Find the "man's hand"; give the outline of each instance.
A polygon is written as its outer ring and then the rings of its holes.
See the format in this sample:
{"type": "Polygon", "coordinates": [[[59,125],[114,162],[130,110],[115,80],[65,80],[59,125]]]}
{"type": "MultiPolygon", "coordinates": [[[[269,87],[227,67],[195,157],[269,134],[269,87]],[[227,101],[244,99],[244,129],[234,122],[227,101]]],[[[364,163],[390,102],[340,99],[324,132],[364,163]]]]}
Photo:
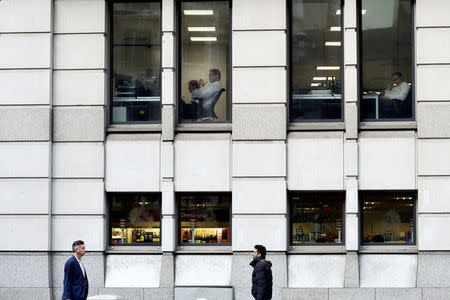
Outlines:
{"type": "Polygon", "coordinates": [[[199,84],[202,88],[203,87],[206,85],[207,81],[205,81],[202,79],[199,80],[199,84]]]}

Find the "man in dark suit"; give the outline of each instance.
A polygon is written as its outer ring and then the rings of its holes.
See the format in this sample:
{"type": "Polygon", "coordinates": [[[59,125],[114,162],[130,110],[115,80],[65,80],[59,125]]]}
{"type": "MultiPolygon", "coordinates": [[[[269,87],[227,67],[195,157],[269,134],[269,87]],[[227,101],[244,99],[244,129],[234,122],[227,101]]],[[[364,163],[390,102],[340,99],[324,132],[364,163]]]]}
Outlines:
{"type": "Polygon", "coordinates": [[[81,260],[81,258],[85,255],[86,251],[85,246],[83,241],[78,240],[73,243],[72,248],[74,252],[72,256],[66,261],[64,268],[64,289],[62,297],[62,300],[83,300],[87,299],[88,293],[88,281],[86,271],[81,260]]]}

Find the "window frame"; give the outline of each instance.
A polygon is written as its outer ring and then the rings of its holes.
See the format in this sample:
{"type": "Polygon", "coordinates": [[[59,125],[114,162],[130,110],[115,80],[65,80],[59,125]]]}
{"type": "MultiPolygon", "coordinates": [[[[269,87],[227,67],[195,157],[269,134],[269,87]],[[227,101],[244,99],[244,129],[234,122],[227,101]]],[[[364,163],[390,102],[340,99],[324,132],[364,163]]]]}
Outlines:
{"type": "Polygon", "coordinates": [[[160,82],[160,88],[161,92],[159,104],[161,118],[157,121],[148,121],[142,122],[138,121],[114,122],[113,119],[113,88],[114,60],[113,54],[114,50],[113,46],[114,32],[114,20],[113,5],[116,3],[144,3],[159,2],[160,6],[160,24],[159,28],[160,38],[159,37],[160,45],[160,63],[159,68],[160,78],[162,78],[162,35],[163,37],[162,26],[163,21],[162,4],[163,0],[107,0],[108,22],[109,22],[108,27],[109,32],[108,33],[109,39],[107,43],[109,47],[109,59],[108,57],[109,64],[107,72],[109,76],[108,83],[108,103],[107,108],[109,108],[108,115],[108,126],[127,126],[132,125],[141,127],[147,125],[153,126],[162,124],[162,82],[160,82]]]}
{"type": "MultiPolygon", "coordinates": [[[[412,106],[411,111],[412,115],[411,118],[397,118],[373,119],[361,119],[362,109],[358,110],[358,117],[359,123],[363,125],[369,124],[380,124],[393,122],[397,124],[401,122],[409,124],[416,121],[416,76],[415,37],[415,4],[416,0],[409,0],[411,4],[411,46],[411,82],[412,80],[411,89],[411,98],[412,96],[411,104],[412,106]]],[[[363,93],[363,74],[362,70],[363,62],[362,53],[363,49],[362,44],[362,4],[362,0],[357,0],[356,7],[357,5],[357,34],[358,38],[357,43],[358,58],[357,61],[359,66],[357,71],[358,81],[358,106],[362,108],[361,101],[363,93]]],[[[398,128],[394,125],[389,127],[398,128]]]]}
{"type": "Polygon", "coordinates": [[[295,0],[287,0],[287,18],[288,24],[287,29],[288,39],[287,55],[288,53],[287,74],[288,83],[287,84],[288,89],[287,94],[288,99],[287,108],[287,114],[288,124],[291,129],[295,129],[299,124],[318,123],[328,123],[333,127],[337,124],[345,122],[345,83],[344,72],[345,64],[344,49],[345,45],[344,36],[345,29],[344,24],[344,4],[345,0],[340,0],[340,6],[341,12],[340,19],[341,29],[340,33],[341,45],[341,61],[340,65],[341,81],[341,115],[340,119],[308,119],[297,121],[292,121],[290,109],[292,102],[292,89],[293,85],[292,78],[292,73],[293,69],[292,64],[292,58],[293,52],[292,48],[293,16],[292,2],[295,0]]]}
{"type": "Polygon", "coordinates": [[[232,192],[175,192],[176,216],[176,230],[175,237],[176,239],[175,248],[182,249],[194,249],[197,247],[232,247],[232,192]],[[201,195],[203,196],[207,195],[224,196],[229,196],[229,236],[228,243],[214,243],[208,244],[210,243],[200,244],[184,244],[180,242],[181,220],[181,197],[186,195],[193,196],[201,195]]]}
{"type": "Polygon", "coordinates": [[[176,28],[177,32],[176,43],[177,59],[176,66],[177,66],[176,73],[176,96],[175,103],[177,112],[176,115],[176,126],[179,128],[187,127],[194,130],[199,130],[218,127],[213,124],[223,125],[221,126],[231,125],[232,121],[232,110],[233,106],[232,95],[232,50],[232,36],[233,32],[232,25],[232,8],[233,0],[197,0],[199,1],[191,0],[174,0],[176,7],[175,16],[176,14],[176,28]],[[229,38],[227,64],[227,87],[226,85],[227,93],[227,120],[221,121],[206,120],[198,123],[196,122],[182,122],[182,109],[180,108],[180,104],[182,92],[181,82],[182,50],[181,34],[182,30],[181,13],[182,13],[181,4],[183,2],[216,2],[218,1],[227,1],[229,4],[229,22],[228,26],[229,34],[229,38]]]}
{"type": "Polygon", "coordinates": [[[162,192],[106,192],[108,212],[107,214],[108,222],[107,221],[108,227],[108,231],[107,229],[108,235],[107,246],[110,248],[115,247],[113,248],[124,247],[156,247],[160,248],[162,245],[163,233],[162,229],[163,225],[162,218],[163,218],[162,209],[162,192]],[[161,210],[160,208],[160,235],[159,233],[160,238],[159,242],[136,243],[116,244],[112,244],[112,220],[111,216],[112,210],[111,211],[112,203],[112,198],[109,196],[114,194],[115,195],[149,195],[153,196],[157,195],[159,198],[161,210]]]}
{"type": "Polygon", "coordinates": [[[345,209],[346,205],[346,191],[335,191],[325,190],[323,191],[288,191],[287,197],[289,206],[288,217],[288,244],[290,248],[297,247],[312,247],[316,248],[321,247],[346,247],[345,228],[345,219],[346,213],[345,209]],[[312,244],[304,243],[293,243],[292,235],[293,235],[292,225],[293,223],[293,201],[292,197],[295,195],[307,195],[311,195],[315,194],[317,195],[330,194],[342,194],[342,214],[341,218],[342,222],[342,239],[341,243],[316,243],[312,244]]]}
{"type": "Polygon", "coordinates": [[[359,230],[360,232],[359,237],[360,241],[359,245],[365,248],[388,247],[393,247],[397,248],[406,247],[416,247],[417,245],[417,190],[358,190],[358,205],[360,213],[359,216],[359,230]],[[412,215],[413,225],[413,243],[394,243],[364,242],[364,217],[363,204],[364,200],[361,194],[379,194],[381,195],[394,194],[397,193],[407,193],[413,197],[412,215]]]}

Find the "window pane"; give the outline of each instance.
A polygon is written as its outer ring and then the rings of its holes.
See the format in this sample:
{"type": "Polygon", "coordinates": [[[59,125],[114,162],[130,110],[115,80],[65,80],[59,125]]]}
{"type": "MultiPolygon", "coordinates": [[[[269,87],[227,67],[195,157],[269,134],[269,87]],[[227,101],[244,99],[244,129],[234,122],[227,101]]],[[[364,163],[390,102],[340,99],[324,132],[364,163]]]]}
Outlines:
{"type": "Polygon", "coordinates": [[[229,41],[230,37],[229,26],[229,1],[196,1],[194,2],[182,2],[180,12],[181,24],[180,38],[181,72],[179,110],[179,122],[223,122],[229,120],[230,101],[229,64],[229,41]]]}
{"type": "Polygon", "coordinates": [[[206,194],[192,194],[188,195],[178,195],[180,210],[179,218],[180,222],[180,228],[179,243],[188,245],[209,244],[230,244],[230,209],[231,197],[228,195],[206,194]]]}
{"type": "Polygon", "coordinates": [[[341,13],[340,0],[292,0],[291,37],[291,89],[290,122],[317,120],[326,120],[335,121],[341,119],[341,88],[342,82],[341,69],[341,35],[341,13]]]}
{"type": "Polygon", "coordinates": [[[159,194],[139,194],[116,193],[112,194],[108,194],[110,201],[110,215],[111,237],[110,244],[114,245],[137,244],[160,244],[161,199],[159,194]]]}
{"type": "Polygon", "coordinates": [[[113,3],[112,50],[112,123],[144,123],[159,122],[161,118],[160,90],[161,82],[160,60],[161,54],[160,11],[160,2],[140,3],[113,3]]]}
{"type": "Polygon", "coordinates": [[[402,119],[412,118],[413,97],[412,92],[412,52],[413,46],[412,35],[411,0],[392,0],[384,1],[362,0],[362,13],[361,17],[362,25],[361,39],[362,75],[361,120],[402,119]]]}
{"type": "Polygon", "coordinates": [[[291,207],[291,244],[315,244],[320,243],[341,244],[343,241],[343,229],[342,225],[344,198],[345,193],[293,193],[290,195],[291,207]]]}
{"type": "Polygon", "coordinates": [[[364,243],[371,243],[414,244],[414,210],[415,194],[402,192],[393,193],[379,192],[367,192],[361,193],[363,226],[363,239],[364,243]]]}

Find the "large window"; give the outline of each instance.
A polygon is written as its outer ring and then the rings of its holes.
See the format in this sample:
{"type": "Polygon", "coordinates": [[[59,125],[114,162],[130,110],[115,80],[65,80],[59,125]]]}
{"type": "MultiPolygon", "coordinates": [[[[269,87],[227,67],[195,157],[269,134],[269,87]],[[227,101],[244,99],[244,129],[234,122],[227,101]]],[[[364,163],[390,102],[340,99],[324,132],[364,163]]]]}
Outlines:
{"type": "Polygon", "coordinates": [[[341,23],[342,17],[341,0],[292,0],[290,33],[291,55],[291,66],[290,70],[291,86],[290,109],[290,121],[295,122],[321,120],[319,121],[337,121],[342,120],[342,70],[341,66],[342,56],[342,40],[341,23]]]}
{"type": "Polygon", "coordinates": [[[360,192],[360,200],[361,204],[360,208],[362,220],[361,219],[362,229],[362,238],[363,244],[415,244],[415,198],[416,200],[415,192],[360,192]]]}
{"type": "Polygon", "coordinates": [[[111,3],[111,81],[110,85],[111,93],[111,112],[110,117],[112,123],[159,123],[161,119],[161,105],[160,101],[161,89],[161,70],[160,66],[161,56],[161,5],[160,1],[144,2],[111,3]]]}
{"type": "Polygon", "coordinates": [[[182,193],[177,195],[178,210],[179,210],[178,218],[179,230],[179,245],[231,245],[230,236],[231,195],[227,194],[207,193],[182,193]]]}
{"type": "Polygon", "coordinates": [[[411,0],[387,0],[383,1],[361,0],[360,41],[361,45],[361,64],[362,68],[361,77],[361,120],[366,121],[413,119],[413,80],[413,44],[412,5],[411,0]]]}
{"type": "Polygon", "coordinates": [[[289,194],[290,204],[290,244],[294,245],[339,244],[343,244],[343,223],[342,225],[345,192],[293,192],[289,194]]]}
{"type": "Polygon", "coordinates": [[[161,199],[160,194],[138,193],[109,193],[108,195],[110,216],[109,214],[110,230],[110,245],[118,246],[121,245],[160,245],[161,209],[161,199]]]}
{"type": "Polygon", "coordinates": [[[179,66],[180,70],[179,75],[179,123],[218,122],[226,122],[230,120],[231,102],[230,85],[230,5],[229,1],[179,1],[179,66]]]}

